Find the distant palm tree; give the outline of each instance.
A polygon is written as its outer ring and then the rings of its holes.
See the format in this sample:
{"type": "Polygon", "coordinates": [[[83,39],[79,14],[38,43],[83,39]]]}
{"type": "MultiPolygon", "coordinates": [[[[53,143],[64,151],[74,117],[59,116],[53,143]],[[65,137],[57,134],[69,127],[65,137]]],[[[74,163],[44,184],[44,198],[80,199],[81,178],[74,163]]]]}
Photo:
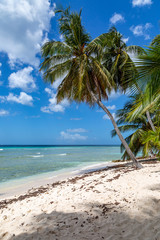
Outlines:
{"type": "Polygon", "coordinates": [[[81,23],[81,13],[70,13],[69,9],[57,11],[61,13],[61,18],[59,19],[60,29],[60,33],[63,34],[64,42],[56,41],[51,41],[44,44],[42,48],[42,56],[44,59],[40,70],[43,70],[43,76],[45,80],[52,83],[59,77],[64,77],[58,88],[57,95],[57,102],[61,102],[65,97],[71,101],[81,102],[85,102],[91,106],[98,104],[107,114],[111,120],[116,131],[128,154],[137,168],[142,168],[141,164],[137,162],[135,157],[119,130],[117,125],[112,115],[101,100],[104,99],[108,99],[108,95],[112,89],[116,88],[116,84],[112,76],[102,62],[103,58],[104,43],[107,43],[108,39],[108,34],[106,33],[91,41],[90,42],[90,37],[85,30],[81,23]]]}

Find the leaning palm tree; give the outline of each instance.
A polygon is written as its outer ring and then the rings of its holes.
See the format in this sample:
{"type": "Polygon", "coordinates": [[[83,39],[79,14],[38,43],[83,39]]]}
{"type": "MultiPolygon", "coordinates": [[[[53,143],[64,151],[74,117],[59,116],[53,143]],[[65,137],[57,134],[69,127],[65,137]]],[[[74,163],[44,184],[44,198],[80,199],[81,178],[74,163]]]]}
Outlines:
{"type": "Polygon", "coordinates": [[[86,32],[81,22],[81,13],[70,13],[69,9],[64,10],[66,11],[60,10],[61,18],[59,19],[60,31],[64,38],[64,42],[56,41],[51,41],[44,44],[42,48],[42,56],[44,60],[41,65],[41,70],[43,70],[43,76],[45,80],[52,83],[59,77],[64,77],[58,88],[57,95],[57,102],[61,102],[65,97],[71,101],[75,101],[79,103],[84,102],[92,106],[98,104],[107,114],[111,120],[116,131],[116,132],[137,169],[142,167],[140,163],[138,163],[134,155],[127,144],[118,128],[113,116],[102,102],[102,99],[108,99],[108,95],[115,86],[116,85],[110,73],[102,62],[103,50],[108,37],[107,33],[103,34],[92,41],[90,41],[90,36],[86,32]]]}

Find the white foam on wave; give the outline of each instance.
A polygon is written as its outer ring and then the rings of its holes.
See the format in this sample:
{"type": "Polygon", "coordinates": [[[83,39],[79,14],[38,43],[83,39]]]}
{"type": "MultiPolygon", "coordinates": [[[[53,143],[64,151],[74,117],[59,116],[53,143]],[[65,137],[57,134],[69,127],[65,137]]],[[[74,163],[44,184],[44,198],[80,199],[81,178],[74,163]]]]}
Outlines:
{"type": "Polygon", "coordinates": [[[64,153],[60,154],[57,155],[61,156],[66,156],[67,154],[68,153],[64,153]]]}
{"type": "Polygon", "coordinates": [[[0,149],[0,151],[3,151],[5,149],[0,149]]]}
{"type": "Polygon", "coordinates": [[[33,158],[44,157],[44,155],[32,155],[33,158]]]}

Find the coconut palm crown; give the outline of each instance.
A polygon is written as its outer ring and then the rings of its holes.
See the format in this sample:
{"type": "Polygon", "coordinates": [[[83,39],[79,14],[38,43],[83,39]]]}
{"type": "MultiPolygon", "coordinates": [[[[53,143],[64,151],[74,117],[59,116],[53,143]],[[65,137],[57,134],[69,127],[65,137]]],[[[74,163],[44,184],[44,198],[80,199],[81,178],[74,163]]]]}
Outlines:
{"type": "Polygon", "coordinates": [[[81,13],[70,13],[69,9],[63,10],[56,11],[62,14],[59,20],[60,28],[60,32],[64,38],[64,42],[58,41],[50,41],[44,44],[42,48],[42,56],[44,59],[43,63],[41,64],[41,68],[44,72],[43,77],[46,81],[53,83],[57,78],[63,78],[62,82],[58,88],[57,95],[57,101],[59,102],[65,98],[69,99],[70,101],[85,102],[90,104],[91,106],[95,104],[88,91],[89,91],[88,86],[99,99],[107,99],[108,97],[106,89],[110,92],[112,88],[113,82],[110,74],[108,70],[97,60],[98,54],[98,49],[102,44],[103,39],[105,38],[107,34],[105,34],[98,39],[96,39],[90,42],[90,36],[85,30],[81,23],[81,13]]]}

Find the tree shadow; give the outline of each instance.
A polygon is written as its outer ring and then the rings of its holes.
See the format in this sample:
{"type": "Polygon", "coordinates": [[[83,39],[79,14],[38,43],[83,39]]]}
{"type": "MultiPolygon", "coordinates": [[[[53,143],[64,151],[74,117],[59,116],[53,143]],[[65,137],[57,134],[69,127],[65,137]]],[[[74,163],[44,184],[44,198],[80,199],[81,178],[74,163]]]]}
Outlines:
{"type": "MultiPolygon", "coordinates": [[[[103,239],[110,240],[160,240],[160,230],[159,226],[160,218],[160,200],[153,197],[152,198],[145,200],[140,203],[140,210],[135,209],[135,213],[132,208],[132,215],[128,212],[124,212],[120,203],[116,202],[113,204],[106,203],[102,204],[97,203],[85,204],[85,210],[80,212],[75,212],[53,211],[50,213],[45,213],[38,215],[34,216],[25,228],[27,231],[14,237],[14,235],[6,239],[13,240],[59,240],[99,240],[103,239]]],[[[22,230],[25,223],[21,223],[22,230]]]]}
{"type": "Polygon", "coordinates": [[[156,191],[160,191],[160,184],[156,184],[152,185],[149,189],[149,190],[156,191]]]}

